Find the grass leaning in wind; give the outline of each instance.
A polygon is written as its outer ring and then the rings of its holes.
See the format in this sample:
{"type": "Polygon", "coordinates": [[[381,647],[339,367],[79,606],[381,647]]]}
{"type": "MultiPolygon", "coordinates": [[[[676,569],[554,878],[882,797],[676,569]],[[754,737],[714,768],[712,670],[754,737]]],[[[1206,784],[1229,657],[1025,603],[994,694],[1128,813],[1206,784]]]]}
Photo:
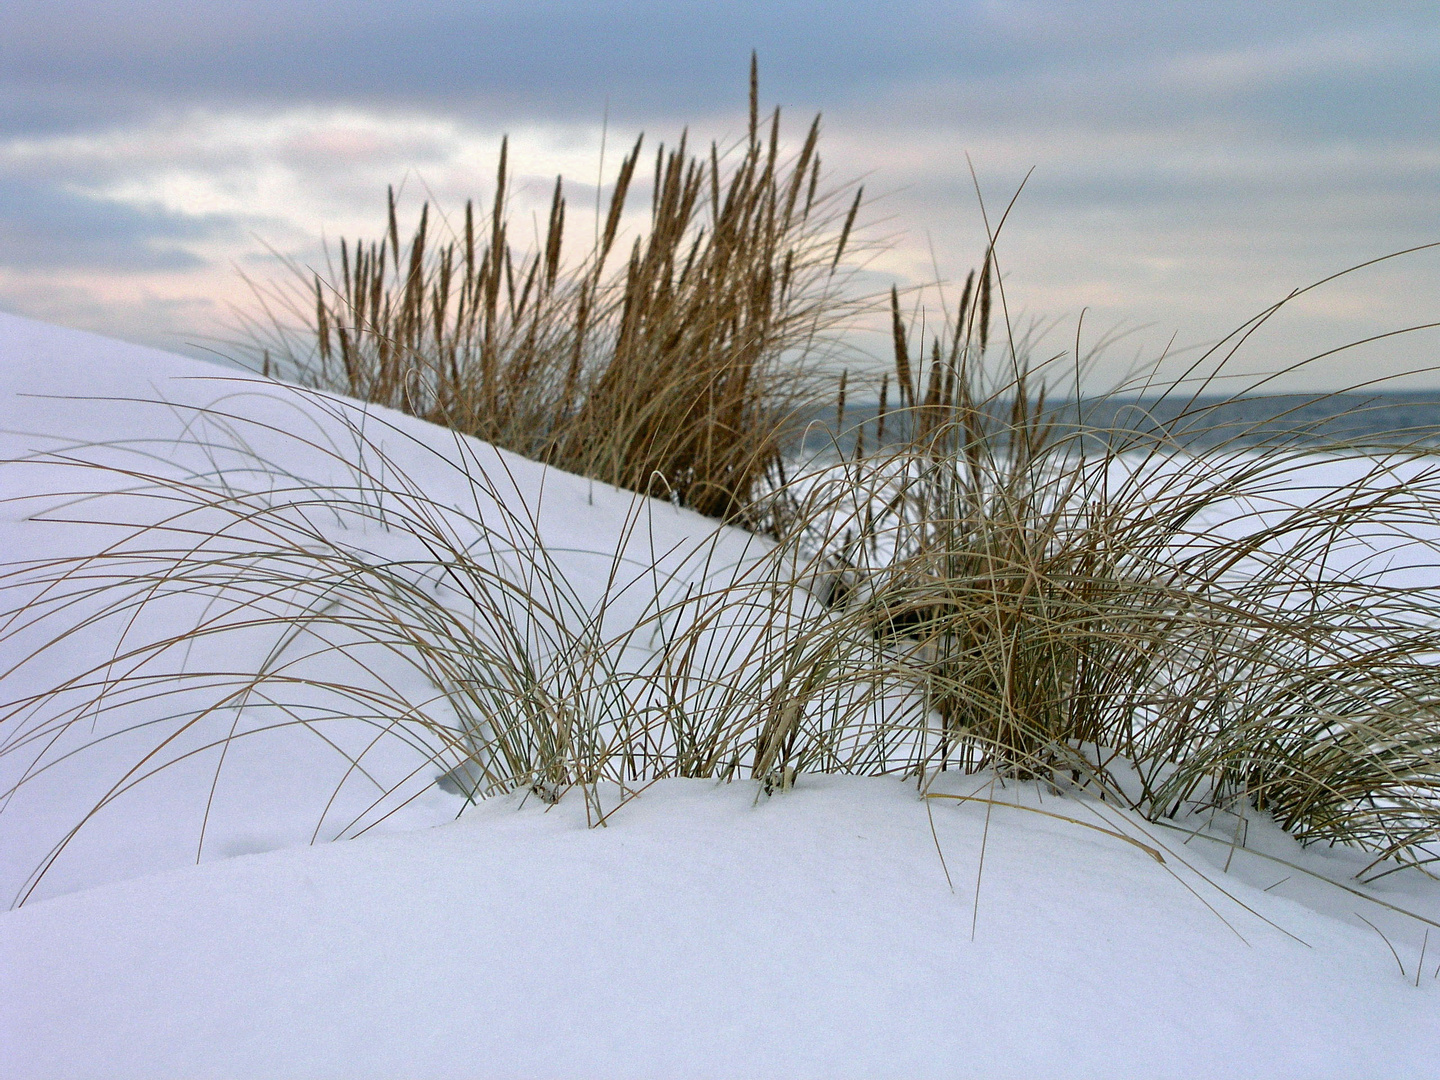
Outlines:
{"type": "Polygon", "coordinates": [[[841,269],[863,192],[821,188],[818,115],[794,155],[782,154],[779,110],[764,131],[758,112],[758,86],[752,58],[748,133],[735,152],[693,153],[684,134],[675,148],[656,150],[648,227],[614,271],[622,223],[640,162],[643,137],[623,159],[594,249],[575,263],[564,254],[566,199],[557,177],[541,248],[524,255],[513,251],[507,215],[512,182],[504,143],[489,213],[466,204],[463,225],[451,230],[423,207],[415,234],[402,246],[393,191],[384,240],[340,244],[339,266],[322,275],[294,266],[290,285],[256,290],[266,317],[250,323],[250,335],[266,370],[408,412],[561,468],[635,491],[668,497],[709,516],[733,520],[755,506],[755,494],[777,468],[797,409],[811,399],[808,368],[826,347],[827,335],[851,310],[841,269]]]}
{"type": "MultiPolygon", "coordinates": [[[[1044,370],[988,340],[992,257],[944,343],[932,344],[924,392],[896,309],[897,374],[907,442],[792,481],[763,512],[786,526],[776,542],[751,537],[736,557],[722,530],[678,553],[646,549],[643,499],[613,549],[597,550],[604,584],[584,596],[551,550],[521,484],[459,435],[439,449],[331,398],[306,394],[304,409],[327,416],[341,441],[302,437],[218,407],[196,411],[189,438],[231,462],[186,476],[79,452],[44,457],[77,469],[76,506],[114,487],[84,479],[117,474],[136,524],[98,554],[7,567],[3,639],[37,639],[7,676],[66,652],[79,635],[113,626],[114,647],[58,684],[5,705],[0,755],[25,762],[17,787],[37,783],[61,761],[122,735],[146,738],[149,747],[62,839],[23,890],[27,896],[86,822],[110,802],[184,760],[211,754],[218,778],[230,745],[296,729],[341,753],[348,783],[380,740],[408,747],[418,776],[441,771],[473,797],[525,788],[549,800],[578,787],[600,821],[602,783],[631,793],[660,777],[756,778],[770,791],[812,771],[910,775],[924,789],[946,770],[1036,778],[1160,818],[1206,806],[1257,805],[1301,839],[1359,844],[1384,860],[1423,861],[1440,825],[1436,585],[1396,586],[1373,574],[1383,561],[1440,535],[1440,467],[1418,450],[1349,462],[1354,475],[1339,484],[1308,477],[1318,458],[1311,447],[1224,445],[1192,457],[1174,443],[1174,424],[1092,430],[1044,403],[1044,370]],[[378,431],[461,477],[469,503],[444,503],[380,445],[378,431]],[[242,451],[260,435],[289,441],[286,461],[317,457],[351,479],[325,485],[242,451]],[[374,733],[362,746],[328,737],[331,726],[361,722],[374,733]],[[174,603],[200,605],[180,626],[148,616],[174,603]],[[124,729],[95,728],[102,711],[124,729]]],[[[383,792],[344,823],[316,821],[315,835],[355,835],[396,809],[383,792]]],[[[73,507],[46,519],[88,520],[73,507]]]]}
{"type": "MultiPolygon", "coordinates": [[[[633,560],[647,503],[638,501],[624,537],[614,550],[594,553],[607,566],[598,595],[584,598],[540,541],[534,508],[507,476],[480,468],[478,449],[457,436],[445,454],[318,395],[308,407],[325,411],[353,441],[349,446],[284,434],[277,426],[203,409],[192,419],[192,441],[208,424],[215,446],[232,464],[219,471],[178,478],[144,465],[114,463],[121,447],[101,447],[108,464],[81,453],[44,455],[45,465],[67,464],[82,478],[66,507],[37,519],[92,524],[79,508],[99,498],[132,505],[133,527],[120,526],[120,540],[91,555],[9,566],[2,586],[12,599],[0,623],[0,641],[31,643],[5,677],[60,661],[89,630],[114,634],[110,649],[59,683],[4,704],[0,756],[19,763],[19,782],[0,796],[39,782],[62,763],[120,739],[138,737],[144,745],[127,769],[59,841],[21,892],[30,894],[77,833],[110,803],[165,770],[195,758],[214,758],[217,780],[231,746],[292,729],[324,742],[348,764],[342,784],[365,773],[367,756],[382,739],[403,744],[414,756],[413,776],[438,769],[473,796],[526,788],[549,800],[579,787],[596,815],[603,814],[595,792],[602,780],[628,790],[663,775],[731,777],[762,769],[753,742],[766,720],[824,698],[828,735],[797,748],[818,770],[887,771],[876,692],[855,677],[875,668],[871,641],[848,642],[825,630],[824,611],[779,575],[778,548],[760,539],[722,531],[688,549],[633,560]],[[457,508],[431,496],[384,450],[372,433],[382,430],[464,475],[471,504],[457,508]],[[236,465],[234,454],[252,435],[283,436],[293,444],[287,458],[317,455],[353,475],[351,483],[318,485],[260,459],[236,465]],[[347,747],[326,732],[340,726],[366,725],[374,734],[359,749],[347,747]],[[740,535],[742,555],[717,563],[717,542],[740,535]],[[123,480],[125,491],[85,488],[84,477],[123,480]]],[[[382,793],[326,836],[355,835],[396,809],[382,793]]]]}

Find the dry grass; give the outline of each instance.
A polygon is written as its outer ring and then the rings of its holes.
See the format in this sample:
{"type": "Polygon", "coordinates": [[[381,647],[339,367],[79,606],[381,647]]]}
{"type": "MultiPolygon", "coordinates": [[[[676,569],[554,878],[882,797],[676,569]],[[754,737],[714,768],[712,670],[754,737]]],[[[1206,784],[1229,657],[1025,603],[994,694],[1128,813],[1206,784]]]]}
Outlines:
{"type": "Polygon", "coordinates": [[[424,207],[412,238],[402,245],[393,190],[383,240],[340,243],[339,264],[321,275],[293,265],[289,285],[256,289],[265,313],[248,326],[264,369],[404,411],[559,467],[641,493],[663,495],[710,516],[729,519],[745,514],[766,476],[776,473],[798,409],[813,397],[808,373],[852,305],[844,296],[842,268],[863,190],[822,189],[818,115],[795,153],[783,152],[779,111],[762,127],[753,59],[748,134],[732,152],[693,153],[686,138],[655,153],[649,228],[622,252],[622,226],[641,159],[643,136],[623,159],[594,248],[574,262],[565,253],[566,199],[558,177],[540,250],[516,254],[507,220],[512,179],[504,146],[489,210],[466,203],[463,224],[451,229],[424,207]]]}
{"type": "Polygon", "coordinates": [[[1440,465],[1429,446],[1354,449],[1280,435],[1258,444],[1233,436],[1195,456],[1176,437],[1201,435],[1218,406],[1202,397],[1247,325],[1166,392],[1185,396],[1164,425],[1134,407],[1131,422],[1101,430],[1084,421],[1085,404],[1046,405],[1046,377],[1085,362],[1073,354],[1032,370],[1008,333],[990,343],[993,253],[972,276],[947,335],[935,337],[928,357],[914,357],[895,301],[895,376],[902,408],[877,420],[909,433],[903,444],[851,457],[789,498],[793,541],[828,573],[834,612],[880,642],[925,695],[933,740],[911,769],[985,769],[1090,787],[1158,819],[1200,806],[1254,805],[1302,840],[1356,844],[1384,859],[1426,860],[1440,825],[1440,576],[1433,572],[1440,535],[1440,465]]]}
{"type": "MultiPolygon", "coordinates": [[[[127,737],[149,746],[75,827],[153,775],[195,757],[286,729],[314,735],[363,773],[367,753],[329,740],[332,726],[361,722],[473,796],[523,788],[550,800],[578,787],[598,821],[602,782],[630,793],[659,777],[755,778],[771,791],[805,772],[899,773],[925,787],[943,770],[985,771],[1098,794],[1157,820],[1203,807],[1257,806],[1302,839],[1362,845],[1381,867],[1429,861],[1440,823],[1440,584],[1432,572],[1440,529],[1440,467],[1428,448],[1401,446],[1361,455],[1346,447],[1223,441],[1194,456],[1174,436],[1208,424],[1199,395],[1256,323],[1249,323],[1170,388],[1179,417],[1098,428],[1053,393],[1086,359],[1077,353],[1033,366],[1009,326],[992,245],[942,332],[918,352],[892,292],[895,409],[879,418],[903,444],[871,435],[836,465],[786,479],[779,467],[812,349],[846,310],[837,276],[861,194],[819,193],[818,127],[783,161],[777,115],[762,133],[752,78],[749,135],[733,156],[657,153],[649,229],[614,273],[608,270],[642,147],[626,155],[596,249],[573,265],[563,255],[565,202],[558,182],[543,249],[516,258],[508,240],[505,154],[491,208],[444,237],[428,211],[402,247],[393,197],[384,241],[341,245],[339,273],[273,296],[269,358],[318,386],[395,407],[548,463],[770,534],[738,560],[722,555],[729,533],[635,565],[626,538],[606,551],[600,593],[589,596],[545,543],[519,490],[458,433],[443,454],[415,443],[420,459],[459,472],[469,505],[445,503],[380,444],[415,439],[317,393],[306,399],[349,444],[288,437],[295,454],[353,469],[350,483],[315,485],[274,457],[188,476],[74,455],[77,498],[107,487],[94,473],[122,471],[140,523],[101,553],[7,567],[0,642],[25,645],[7,678],[56,661],[92,634],[114,638],[63,680],[0,705],[0,758],[22,762],[0,803],[71,757],[127,737]],[[385,536],[383,558],[358,538],[385,536]],[[102,712],[120,727],[95,734],[102,712]]],[[[189,429],[221,458],[251,443],[253,420],[201,409],[189,429]]],[[[384,814],[384,793],[331,835],[353,835],[384,814]]],[[[76,833],[68,833],[26,886],[26,896],[76,833]]],[[[628,528],[639,537],[651,510],[639,499],[628,528]]]]}
{"type": "MultiPolygon", "coordinates": [[[[1397,563],[1432,566],[1440,530],[1440,464],[1417,449],[1370,457],[1274,445],[1220,447],[1192,457],[1159,425],[1097,431],[1044,404],[1044,377],[986,331],[988,267],[922,371],[897,316],[897,378],[909,442],[794,479],[763,511],[787,526],[777,542],[755,540],[739,559],[723,530],[683,552],[640,554],[630,542],[649,534],[647,503],[636,501],[627,534],[583,584],[547,549],[519,487],[460,436],[441,451],[318,394],[308,402],[349,440],[330,444],[286,434],[294,453],[350,470],[351,482],[317,486],[272,459],[235,466],[233,453],[285,427],[200,409],[188,430],[232,465],[185,478],[133,466],[121,470],[139,521],[166,512],[99,554],[8,568],[2,641],[36,640],[10,674],[53,661],[93,628],[119,627],[119,643],[60,683],[5,704],[0,755],[25,760],[19,786],[37,782],[60,760],[136,734],[151,745],[77,827],[115,798],[181,761],[291,728],[328,742],[359,772],[367,758],[325,732],[358,721],[414,754],[414,776],[441,771],[473,797],[527,787],[548,800],[578,788],[598,821],[602,783],[632,794],[657,777],[757,778],[771,791],[810,771],[911,775],[923,789],[946,769],[1030,778],[1163,818],[1202,809],[1261,808],[1301,839],[1357,844],[1374,853],[1378,872],[1427,859],[1440,822],[1437,577],[1396,582],[1397,563]],[[459,471],[471,505],[449,503],[408,475],[401,458],[459,471]],[[188,622],[164,613],[201,599],[188,622]],[[383,558],[357,537],[384,536],[383,558]],[[101,708],[121,729],[95,731],[101,708]]],[[[384,815],[384,791],[365,812],[328,833],[351,836],[384,815]]],[[[93,471],[118,469],[77,456],[80,498],[93,471]]]]}

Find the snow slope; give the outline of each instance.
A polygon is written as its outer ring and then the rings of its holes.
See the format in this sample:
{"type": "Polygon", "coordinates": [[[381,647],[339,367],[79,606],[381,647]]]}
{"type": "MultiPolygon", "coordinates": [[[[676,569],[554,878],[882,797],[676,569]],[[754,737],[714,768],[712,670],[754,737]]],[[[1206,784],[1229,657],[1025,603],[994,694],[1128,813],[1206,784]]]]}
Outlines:
{"type": "MultiPolygon", "coordinates": [[[[99,551],[175,513],[174,499],[125,495],[96,499],[93,493],[146,487],[140,480],[212,483],[217,474],[251,489],[278,483],[308,488],[339,483],[352,499],[361,456],[392,452],[411,483],[436,505],[467,506],[473,518],[520,546],[539,544],[581,604],[595,605],[614,575],[611,621],[637,615],[652,584],[651,566],[680,586],[742,563],[766,544],[665,503],[643,500],[472,442],[469,476],[455,467],[454,435],[388,410],[361,411],[326,398],[243,378],[212,365],[9,316],[0,316],[0,462],[0,534],[8,563],[99,551]],[[470,478],[482,475],[492,488],[477,494],[470,478]]],[[[328,720],[319,739],[303,729],[282,730],[232,744],[212,793],[218,753],[184,757],[114,799],[76,835],[31,894],[36,899],[154,870],[354,833],[435,824],[454,818],[461,802],[432,785],[441,768],[427,765],[435,745],[417,749],[393,738],[374,742],[373,724],[328,720]],[[367,748],[362,776],[333,747],[367,748]]],[[[99,803],[160,738],[148,732],[117,733],[163,703],[107,707],[112,733],[83,724],[73,757],[46,746],[47,770],[4,801],[8,838],[0,848],[0,893],[6,904],[29,890],[31,874],[83,813],[99,803]]],[[[60,649],[10,668],[88,608],[67,605],[61,621],[49,620],[0,643],[0,672],[8,672],[2,702],[45,691],[109,655],[122,632],[129,643],[163,635],[210,612],[152,601],[149,626],[111,618],[60,649]]],[[[425,558],[425,551],[402,533],[375,529],[374,516],[329,531],[346,544],[366,547],[379,559],[425,558]]],[[[216,670],[241,663],[227,652],[245,641],[231,633],[219,642],[186,650],[185,667],[216,670]]],[[[385,676],[419,702],[430,693],[392,663],[385,676]]],[[[0,780],[14,783],[32,755],[0,754],[0,780]]],[[[335,662],[305,666],[302,676],[343,680],[356,674],[335,662]]],[[[141,533],[138,549],[190,545],[186,535],[141,533]]],[[[234,528],[223,513],[193,520],[185,528],[234,528]]],[[[218,715],[201,731],[223,739],[227,721],[218,715]]],[[[384,465],[367,459],[368,473],[384,473],[384,465]]],[[[261,664],[265,651],[257,641],[252,663],[261,664]]]]}
{"type": "MultiPolygon", "coordinates": [[[[1349,852],[1302,851],[1257,819],[1245,850],[1140,825],[1125,815],[1020,784],[990,794],[1075,821],[972,802],[918,799],[914,786],[884,778],[802,777],[793,791],[767,797],[749,782],[662,781],[591,829],[582,800],[493,799],[457,817],[464,803],[419,774],[410,803],[358,838],[307,847],[337,765],[298,744],[229,764],[203,848],[196,841],[214,767],[176,768],[114,803],[71,845],[25,906],[0,914],[0,1073],[12,1077],[781,1076],[1432,1076],[1440,1067],[1440,930],[1414,986],[1426,926],[1397,907],[1440,921],[1440,889],[1402,873],[1356,893],[1318,883],[1294,865],[1344,882],[1364,862],[1349,852]]],[[[285,439],[299,429],[344,438],[319,401],[271,386],[244,386],[196,362],[0,314],[0,492],[0,538],[7,561],[95,549],[114,535],[102,525],[43,523],[31,515],[77,485],[74,466],[19,457],[63,447],[88,461],[135,462],[137,449],[93,444],[142,439],[148,470],[188,476],[215,463],[195,448],[193,406],[222,402],[261,457],[285,439]]],[[[487,449],[500,499],[533,512],[536,530],[579,590],[594,589],[620,546],[639,562],[664,556],[676,581],[701,573],[682,553],[704,543],[712,525],[668,506],[643,506],[644,529],[626,531],[631,498],[487,449]]],[[[122,744],[27,786],[0,809],[0,882],[8,898],[103,786],[126,752],[122,744]]],[[[451,436],[391,414],[387,450],[439,497],[465,498],[463,479],[443,465],[451,436]]],[[[706,566],[744,561],[754,547],[741,533],[722,533],[706,566]]],[[[319,453],[284,465],[322,484],[341,458],[319,453]]],[[[90,501],[86,520],[132,520],[128,501],[90,501]]],[[[47,668],[0,682],[7,701],[57,673],[47,668]]],[[[985,778],[947,777],[938,793],[976,793],[985,778]]],[[[381,759],[376,782],[405,777],[411,763],[381,759]]],[[[105,649],[93,634],[75,649],[105,649]]]]}

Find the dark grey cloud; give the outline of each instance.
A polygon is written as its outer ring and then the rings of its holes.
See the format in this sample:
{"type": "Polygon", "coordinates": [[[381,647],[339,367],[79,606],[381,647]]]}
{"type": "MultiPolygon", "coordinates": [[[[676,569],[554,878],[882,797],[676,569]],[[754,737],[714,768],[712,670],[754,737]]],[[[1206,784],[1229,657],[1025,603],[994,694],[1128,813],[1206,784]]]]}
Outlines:
{"type": "Polygon", "coordinates": [[[200,240],[236,230],[242,223],[223,215],[183,215],[95,198],[48,183],[0,176],[0,267],[18,270],[81,268],[120,272],[181,271],[201,268],[206,262],[183,246],[185,242],[200,240]]]}
{"type": "MultiPolygon", "coordinates": [[[[843,107],[893,83],[943,78],[988,89],[1003,99],[1016,88],[1045,86],[1044,104],[1070,113],[1108,83],[1133,92],[1135,73],[1185,55],[1266,50],[1336,34],[1387,54],[1366,73],[1344,64],[1291,68],[1240,85],[1171,86],[1161,100],[1129,98],[1131,108],[1181,110],[1192,106],[1321,122],[1364,120],[1415,95],[1393,93],[1397,83],[1414,88],[1413,62],[1387,55],[1419,52],[1440,38],[1440,13],[1430,4],[1208,2],[1204,4],[979,2],[951,3],[796,0],[743,4],[537,0],[533,2],[217,2],[60,0],[49,4],[10,4],[0,21],[0,97],[18,117],[43,111],[35,99],[48,100],[57,119],[88,95],[103,108],[181,100],[436,102],[554,118],[559,110],[593,116],[606,100],[622,117],[712,108],[743,96],[744,65],[752,47],[760,51],[770,92],[798,105],[843,107]]],[[[1433,48],[1421,66],[1438,71],[1433,48]]]]}

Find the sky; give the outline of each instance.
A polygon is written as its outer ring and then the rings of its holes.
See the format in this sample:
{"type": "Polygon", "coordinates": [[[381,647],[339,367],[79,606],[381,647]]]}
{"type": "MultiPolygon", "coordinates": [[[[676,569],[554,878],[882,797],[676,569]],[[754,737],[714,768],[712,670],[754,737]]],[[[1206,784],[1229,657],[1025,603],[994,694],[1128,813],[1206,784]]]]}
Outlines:
{"type": "MultiPolygon", "coordinates": [[[[671,3],[232,0],[20,0],[0,7],[0,309],[196,355],[233,352],[237,311],[254,310],[247,284],[284,275],[277,255],[320,266],[323,239],[379,235],[387,185],[399,185],[407,213],[428,197],[449,210],[490,195],[500,139],[508,134],[518,183],[515,217],[526,219],[562,173],[574,207],[590,205],[629,141],[734,140],[744,129],[750,51],[759,53],[762,106],[782,106],[788,135],[798,143],[812,114],[823,114],[822,155],[830,181],[865,183],[866,284],[913,286],[963,277],[985,246],[981,200],[992,221],[1025,181],[998,244],[1012,318],[1041,328],[1041,352],[1113,338],[1086,386],[1100,390],[1167,355],[1180,364],[1292,291],[1376,257],[1440,240],[1440,8],[1432,3],[1230,2],[805,2],[671,3]]],[[[1292,302],[1248,341],[1227,371],[1272,372],[1359,340],[1440,320],[1440,249],[1413,253],[1345,276],[1292,302]]],[[[1432,328],[1333,353],[1270,385],[1277,389],[1336,388],[1410,371],[1392,386],[1440,387],[1440,337],[1432,328]]]]}

